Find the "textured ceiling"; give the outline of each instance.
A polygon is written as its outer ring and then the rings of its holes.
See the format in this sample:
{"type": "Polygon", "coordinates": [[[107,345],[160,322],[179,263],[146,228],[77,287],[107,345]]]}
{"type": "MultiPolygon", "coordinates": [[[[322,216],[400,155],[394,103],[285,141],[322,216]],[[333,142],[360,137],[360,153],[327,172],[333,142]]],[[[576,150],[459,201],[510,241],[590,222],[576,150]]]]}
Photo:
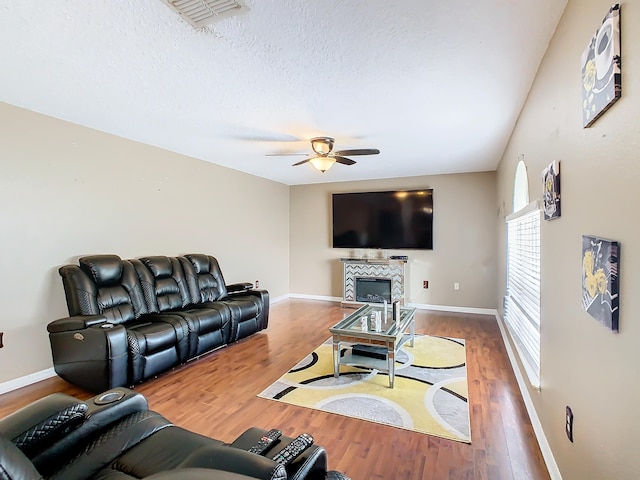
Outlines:
{"type": "Polygon", "coordinates": [[[1,0],[0,5],[0,101],[291,185],[312,183],[491,170],[496,168],[541,60],[567,0],[366,0],[245,0],[248,12],[197,30],[159,0],[1,0]],[[336,149],[379,148],[380,155],[352,157],[358,164],[351,166],[337,165],[322,175],[308,164],[291,167],[305,156],[265,156],[277,152],[311,152],[308,138],[320,135],[335,137],[336,149]]]}

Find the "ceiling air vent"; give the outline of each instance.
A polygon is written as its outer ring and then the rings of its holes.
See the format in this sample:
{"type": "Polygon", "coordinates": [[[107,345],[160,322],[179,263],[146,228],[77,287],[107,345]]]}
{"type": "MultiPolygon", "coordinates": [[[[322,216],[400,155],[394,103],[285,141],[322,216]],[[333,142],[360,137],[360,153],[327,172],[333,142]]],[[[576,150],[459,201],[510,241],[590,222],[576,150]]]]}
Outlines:
{"type": "Polygon", "coordinates": [[[249,9],[240,2],[236,0],[161,0],[196,28],[200,28],[230,16],[237,15],[249,9]]]}

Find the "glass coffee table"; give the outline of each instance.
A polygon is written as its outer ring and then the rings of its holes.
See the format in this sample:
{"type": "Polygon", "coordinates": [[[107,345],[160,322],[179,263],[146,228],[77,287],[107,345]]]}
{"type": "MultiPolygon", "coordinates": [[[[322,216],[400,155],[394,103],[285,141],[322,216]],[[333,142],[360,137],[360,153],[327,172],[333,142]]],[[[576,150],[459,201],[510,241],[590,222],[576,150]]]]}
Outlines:
{"type": "Polygon", "coordinates": [[[361,307],[329,329],[333,337],[333,348],[334,376],[338,379],[340,365],[360,366],[388,372],[389,378],[389,387],[393,389],[395,372],[395,356],[399,349],[408,341],[413,348],[415,333],[415,316],[416,308],[410,307],[400,307],[400,317],[397,321],[393,319],[391,304],[387,308],[387,316],[384,315],[384,306],[367,304],[361,307]],[[340,348],[342,342],[352,344],[352,352],[341,357],[340,348]],[[381,320],[376,323],[376,311],[380,314],[381,320]]]}

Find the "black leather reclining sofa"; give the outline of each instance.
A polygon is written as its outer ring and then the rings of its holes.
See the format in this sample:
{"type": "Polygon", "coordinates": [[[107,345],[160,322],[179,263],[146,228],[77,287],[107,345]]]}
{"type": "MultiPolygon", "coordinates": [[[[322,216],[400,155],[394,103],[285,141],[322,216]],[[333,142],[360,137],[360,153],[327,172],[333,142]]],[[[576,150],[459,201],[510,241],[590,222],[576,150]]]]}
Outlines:
{"type": "Polygon", "coordinates": [[[177,257],[155,256],[125,260],[116,255],[96,255],[79,258],[79,265],[64,265],[59,270],[63,283],[70,316],[50,322],[48,329],[55,371],[61,377],[71,383],[96,393],[120,386],[131,386],[213,350],[239,340],[266,328],[268,324],[269,296],[267,291],[253,289],[252,283],[226,285],[217,260],[209,255],[191,254],[177,257]]]}
{"type": "Polygon", "coordinates": [[[40,480],[44,479],[67,480],[131,480],[136,479],[159,480],[248,480],[252,479],[275,480],[325,480],[349,479],[338,472],[328,471],[326,451],[321,446],[313,445],[287,465],[276,463],[272,458],[294,439],[283,436],[262,456],[248,451],[266,431],[251,427],[230,444],[194,433],[174,425],[160,414],[150,410],[144,396],[126,388],[115,388],[84,401],[61,393],[49,395],[19,410],[0,420],[0,480],[40,480]]]}

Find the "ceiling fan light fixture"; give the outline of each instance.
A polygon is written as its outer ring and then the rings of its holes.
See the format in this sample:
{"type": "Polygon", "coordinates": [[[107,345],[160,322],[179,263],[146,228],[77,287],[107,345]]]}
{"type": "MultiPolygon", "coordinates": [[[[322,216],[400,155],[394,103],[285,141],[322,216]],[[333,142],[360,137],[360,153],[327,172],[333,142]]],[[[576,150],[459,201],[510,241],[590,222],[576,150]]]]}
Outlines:
{"type": "Polygon", "coordinates": [[[332,151],[334,143],[334,139],[329,137],[315,137],[310,140],[311,142],[312,148],[315,153],[319,155],[327,155],[332,151]]]}
{"type": "MultiPolygon", "coordinates": [[[[347,166],[356,164],[357,162],[347,157],[353,155],[373,155],[381,153],[378,149],[366,148],[368,149],[349,149],[333,152],[334,139],[330,137],[314,137],[310,139],[313,151],[313,154],[307,155],[306,159],[295,163],[291,166],[297,166],[310,163],[319,171],[323,173],[330,169],[335,162],[347,166]]],[[[281,153],[271,155],[305,155],[301,153],[281,153]]]]}
{"type": "Polygon", "coordinates": [[[334,158],[323,156],[315,157],[310,160],[310,163],[318,170],[323,173],[327,171],[327,170],[331,168],[335,162],[334,158]]]}

